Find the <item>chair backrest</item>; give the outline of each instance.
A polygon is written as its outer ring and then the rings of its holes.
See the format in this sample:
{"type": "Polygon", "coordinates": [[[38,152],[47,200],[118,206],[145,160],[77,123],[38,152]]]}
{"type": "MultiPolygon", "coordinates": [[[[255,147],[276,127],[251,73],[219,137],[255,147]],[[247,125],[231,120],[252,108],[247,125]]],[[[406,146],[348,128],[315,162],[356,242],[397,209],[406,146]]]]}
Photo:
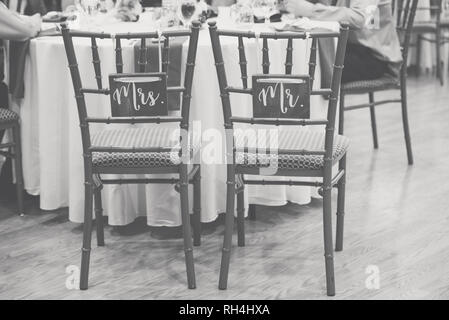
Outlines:
{"type": "MultiPolygon", "coordinates": [[[[225,129],[233,129],[234,123],[239,123],[282,126],[287,125],[306,126],[311,125],[325,125],[326,131],[325,149],[320,154],[331,160],[337,103],[339,92],[349,28],[341,25],[340,32],[325,31],[295,32],[264,32],[257,34],[251,31],[246,32],[218,30],[215,22],[210,22],[209,28],[221,96],[225,129]],[[247,63],[245,56],[244,39],[258,38],[262,40],[262,64],[263,74],[269,75],[269,53],[268,40],[287,41],[285,65],[285,75],[270,75],[274,78],[281,77],[292,77],[293,52],[293,41],[312,38],[312,48],[308,63],[309,67],[308,75],[298,75],[309,78],[312,86],[316,62],[316,44],[318,38],[333,38],[338,40],[330,88],[313,90],[311,86],[308,91],[309,95],[321,95],[329,98],[327,118],[318,120],[271,117],[236,117],[232,115],[229,93],[245,94],[253,96],[256,94],[254,86],[248,89],[247,63]],[[241,71],[242,87],[228,86],[220,39],[222,37],[232,37],[238,39],[239,61],[241,71]]],[[[317,151],[302,150],[302,154],[317,154],[317,151]]]]}
{"type": "MultiPolygon", "coordinates": [[[[429,5],[425,6],[420,4],[418,0],[417,3],[416,10],[417,12],[422,11],[429,11],[430,19],[426,21],[420,21],[418,22],[431,23],[435,23],[435,25],[439,25],[440,23],[441,14],[443,10],[443,0],[429,0],[429,5]]],[[[399,25],[401,17],[400,13],[404,11],[408,5],[410,11],[412,5],[412,1],[404,0],[393,0],[392,3],[393,8],[397,7],[398,13],[397,18],[397,22],[399,25]],[[407,3],[410,2],[410,4],[407,3]]]]}
{"type": "MultiPolygon", "coordinates": [[[[183,130],[188,130],[191,93],[200,24],[194,21],[190,30],[168,30],[160,33],[156,32],[113,34],[70,30],[62,24],[62,33],[77,105],[82,137],[83,149],[85,154],[92,152],[89,128],[89,123],[102,123],[106,124],[117,123],[127,124],[144,123],[157,123],[178,122],[183,130]],[[188,37],[189,43],[183,85],[166,87],[169,93],[177,93],[182,95],[181,110],[181,116],[127,116],[100,118],[89,117],[86,106],[85,94],[111,95],[111,90],[103,85],[102,79],[101,62],[97,43],[97,39],[112,39],[115,44],[115,62],[117,74],[123,73],[122,40],[132,40],[136,39],[141,41],[138,58],[139,66],[139,71],[144,72],[148,59],[146,52],[146,41],[154,39],[161,41],[162,73],[166,73],[170,64],[169,55],[170,38],[188,37]],[[73,42],[73,38],[85,38],[90,39],[92,56],[92,65],[95,73],[96,87],[90,88],[83,86],[73,42]]],[[[138,76],[140,73],[128,74],[125,76],[138,76]]],[[[137,152],[149,152],[149,150],[133,150],[137,152]]]]}
{"type": "Polygon", "coordinates": [[[397,9],[397,23],[396,27],[401,46],[403,59],[402,72],[405,73],[407,68],[408,51],[410,46],[411,36],[417,9],[418,0],[398,0],[396,5],[397,9]]]}

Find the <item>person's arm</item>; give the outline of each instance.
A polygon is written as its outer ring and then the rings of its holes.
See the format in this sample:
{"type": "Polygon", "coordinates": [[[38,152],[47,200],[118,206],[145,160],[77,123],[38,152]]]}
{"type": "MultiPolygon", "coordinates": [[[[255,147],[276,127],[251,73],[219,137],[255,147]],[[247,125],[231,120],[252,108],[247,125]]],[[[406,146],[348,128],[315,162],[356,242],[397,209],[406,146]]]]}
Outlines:
{"type": "Polygon", "coordinates": [[[350,7],[331,6],[318,3],[314,4],[303,0],[288,0],[286,7],[291,12],[299,16],[308,17],[312,19],[319,20],[337,21],[343,23],[348,24],[351,28],[360,29],[364,27],[368,18],[368,12],[367,7],[372,6],[376,6],[378,2],[377,0],[350,0],[350,7]]]}
{"type": "Polygon", "coordinates": [[[22,41],[36,36],[40,30],[41,20],[39,15],[30,16],[30,17],[19,15],[16,13],[9,10],[1,2],[0,7],[0,39],[22,41]]]}

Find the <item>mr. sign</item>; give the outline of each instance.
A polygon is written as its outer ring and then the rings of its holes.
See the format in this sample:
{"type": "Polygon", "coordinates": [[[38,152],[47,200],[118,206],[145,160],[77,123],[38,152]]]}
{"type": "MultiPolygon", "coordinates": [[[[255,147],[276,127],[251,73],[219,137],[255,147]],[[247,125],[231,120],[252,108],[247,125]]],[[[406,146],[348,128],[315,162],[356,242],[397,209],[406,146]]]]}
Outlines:
{"type": "Polygon", "coordinates": [[[310,78],[306,75],[295,76],[289,75],[256,75],[252,77],[253,87],[253,114],[255,118],[297,118],[301,119],[310,117],[310,78]]]}

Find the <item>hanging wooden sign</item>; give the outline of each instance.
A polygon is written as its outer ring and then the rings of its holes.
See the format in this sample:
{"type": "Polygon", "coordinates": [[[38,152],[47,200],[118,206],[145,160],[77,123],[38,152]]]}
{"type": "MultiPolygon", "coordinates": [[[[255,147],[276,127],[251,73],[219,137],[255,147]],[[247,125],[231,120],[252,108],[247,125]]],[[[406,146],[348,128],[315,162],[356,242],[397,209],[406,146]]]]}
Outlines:
{"type": "Polygon", "coordinates": [[[253,116],[256,118],[293,118],[306,119],[310,118],[310,77],[307,75],[255,75],[252,77],[253,99],[253,116]]]}
{"type": "Polygon", "coordinates": [[[163,116],[168,115],[167,96],[167,78],[165,73],[140,73],[136,74],[110,74],[109,79],[111,106],[111,115],[114,117],[139,116],[163,116]]]}

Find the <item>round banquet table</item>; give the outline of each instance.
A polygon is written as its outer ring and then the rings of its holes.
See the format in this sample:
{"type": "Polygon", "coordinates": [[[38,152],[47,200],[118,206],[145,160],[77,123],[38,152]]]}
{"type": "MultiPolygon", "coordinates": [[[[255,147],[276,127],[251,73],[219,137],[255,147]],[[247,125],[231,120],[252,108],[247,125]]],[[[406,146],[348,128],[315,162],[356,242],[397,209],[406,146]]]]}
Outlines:
{"type": "MultiPolygon", "coordinates": [[[[25,188],[29,194],[40,195],[40,209],[49,210],[69,206],[69,220],[79,223],[83,221],[84,185],[82,149],[77,109],[62,37],[38,37],[31,41],[24,74],[25,96],[14,105],[19,108],[22,124],[23,167],[25,188]]],[[[181,224],[179,195],[172,185],[105,185],[102,194],[103,206],[110,225],[124,225],[132,222],[137,216],[146,216],[148,224],[154,226],[177,226],[181,224]]],[[[216,73],[208,29],[204,28],[200,32],[192,92],[190,120],[200,124],[203,132],[203,146],[224,133],[222,110],[216,73]]],[[[222,164],[202,164],[201,222],[210,222],[216,219],[218,214],[225,211],[226,189],[226,167],[222,164]]],[[[316,190],[309,187],[273,186],[246,186],[246,204],[258,204],[274,206],[284,205],[289,201],[300,204],[307,204],[316,190]]],[[[95,87],[90,42],[75,38],[74,42],[84,86],[95,87]]],[[[229,38],[223,38],[222,43],[229,84],[240,84],[237,42],[229,38]]],[[[311,40],[294,40],[293,74],[306,74],[311,40]]],[[[108,83],[107,74],[115,72],[114,48],[111,39],[98,41],[100,57],[102,64],[103,83],[108,83]]],[[[283,73],[284,69],[286,43],[278,41],[270,44],[271,73],[283,73]]],[[[86,97],[89,115],[110,116],[110,102],[107,96],[90,96],[86,97]]],[[[262,72],[255,40],[247,40],[246,47],[249,75],[262,72]]],[[[117,24],[101,26],[105,32],[131,32],[148,31],[148,27],[138,23],[115,23],[117,24]]],[[[232,97],[233,112],[237,115],[248,116],[252,114],[252,102],[250,97],[232,97]]],[[[327,102],[319,96],[311,96],[311,118],[322,118],[327,113],[327,102]]],[[[123,42],[124,72],[132,72],[134,64],[133,45],[123,42]]],[[[320,87],[320,66],[318,57],[315,86],[320,87]]],[[[91,134],[103,129],[105,125],[91,127],[91,134]]],[[[186,58],[186,50],[183,50],[183,62],[186,58]]],[[[268,26],[256,26],[262,30],[268,26]]]]}

